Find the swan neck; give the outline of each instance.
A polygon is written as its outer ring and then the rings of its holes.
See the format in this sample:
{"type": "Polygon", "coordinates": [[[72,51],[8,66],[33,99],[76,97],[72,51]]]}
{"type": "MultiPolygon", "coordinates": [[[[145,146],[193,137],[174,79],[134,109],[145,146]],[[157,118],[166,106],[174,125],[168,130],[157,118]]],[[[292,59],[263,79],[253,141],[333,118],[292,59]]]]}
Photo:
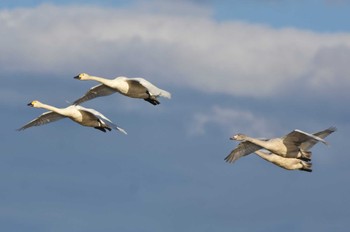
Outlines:
{"type": "Polygon", "coordinates": [[[97,81],[103,84],[107,83],[108,81],[109,83],[109,80],[101,77],[95,76],[90,76],[86,79],[97,81]]]}
{"type": "Polygon", "coordinates": [[[266,146],[266,142],[264,141],[262,141],[258,139],[252,138],[247,136],[245,139],[245,140],[255,144],[259,146],[264,147],[266,146]]]}
{"type": "Polygon", "coordinates": [[[37,108],[41,108],[51,111],[55,112],[62,115],[65,115],[64,111],[61,109],[47,104],[41,103],[39,104],[38,104],[37,108]]]}

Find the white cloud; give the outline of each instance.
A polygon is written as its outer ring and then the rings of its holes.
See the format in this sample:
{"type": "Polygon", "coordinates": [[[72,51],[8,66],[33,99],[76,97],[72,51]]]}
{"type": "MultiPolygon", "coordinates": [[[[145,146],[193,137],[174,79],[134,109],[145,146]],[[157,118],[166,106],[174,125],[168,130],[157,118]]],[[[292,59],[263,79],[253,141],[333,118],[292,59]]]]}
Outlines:
{"type": "Polygon", "coordinates": [[[294,83],[301,82],[308,91],[323,91],[328,84],[332,84],[335,92],[338,88],[350,87],[350,78],[343,78],[350,72],[350,67],[346,64],[350,55],[350,33],[325,34],[295,29],[276,29],[263,25],[257,25],[238,22],[216,22],[211,16],[210,9],[201,7],[192,2],[176,1],[176,10],[170,13],[169,1],[159,7],[150,6],[146,8],[138,6],[124,9],[82,6],[64,6],[42,5],[37,7],[0,11],[0,35],[3,41],[0,45],[1,61],[0,67],[5,74],[19,73],[54,73],[66,78],[80,72],[91,72],[96,75],[111,77],[118,75],[141,75],[153,81],[176,85],[181,87],[185,86],[207,92],[225,93],[230,95],[259,97],[274,96],[289,90],[294,83]]]}
{"type": "Polygon", "coordinates": [[[249,111],[236,109],[225,108],[218,106],[214,106],[207,112],[197,113],[193,115],[193,118],[190,125],[188,131],[189,135],[193,135],[193,136],[206,134],[209,126],[213,126],[221,130],[230,135],[237,133],[245,133],[260,137],[271,137],[275,128],[273,128],[272,124],[266,120],[256,115],[249,111]]]}

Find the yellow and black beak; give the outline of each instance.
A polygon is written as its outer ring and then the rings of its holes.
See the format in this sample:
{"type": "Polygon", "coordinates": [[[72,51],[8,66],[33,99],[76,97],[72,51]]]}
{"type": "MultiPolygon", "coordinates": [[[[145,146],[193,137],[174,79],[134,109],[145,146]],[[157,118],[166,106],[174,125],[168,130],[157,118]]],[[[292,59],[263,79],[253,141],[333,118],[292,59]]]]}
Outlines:
{"type": "Polygon", "coordinates": [[[33,107],[33,102],[31,102],[26,105],[33,107]]]}
{"type": "Polygon", "coordinates": [[[80,75],[78,75],[73,78],[76,79],[80,80],[80,78],[81,80],[80,75]]]}

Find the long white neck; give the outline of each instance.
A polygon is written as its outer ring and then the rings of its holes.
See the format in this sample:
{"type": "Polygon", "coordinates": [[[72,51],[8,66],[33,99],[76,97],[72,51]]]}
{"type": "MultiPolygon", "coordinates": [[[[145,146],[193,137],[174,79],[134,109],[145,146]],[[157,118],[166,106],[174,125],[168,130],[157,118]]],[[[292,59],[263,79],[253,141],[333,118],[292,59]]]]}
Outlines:
{"type": "Polygon", "coordinates": [[[67,116],[69,115],[67,111],[65,109],[67,108],[59,108],[49,105],[39,102],[35,105],[35,108],[40,108],[47,109],[47,110],[55,112],[61,115],[67,116]]]}
{"type": "Polygon", "coordinates": [[[253,138],[248,136],[247,137],[246,135],[245,140],[255,144],[262,147],[267,148],[269,148],[269,143],[268,143],[265,141],[258,139],[253,138]]]}
{"type": "Polygon", "coordinates": [[[90,76],[90,75],[86,77],[85,80],[93,80],[101,83],[105,85],[110,86],[112,83],[111,84],[112,80],[100,77],[94,76],[90,76]]]}

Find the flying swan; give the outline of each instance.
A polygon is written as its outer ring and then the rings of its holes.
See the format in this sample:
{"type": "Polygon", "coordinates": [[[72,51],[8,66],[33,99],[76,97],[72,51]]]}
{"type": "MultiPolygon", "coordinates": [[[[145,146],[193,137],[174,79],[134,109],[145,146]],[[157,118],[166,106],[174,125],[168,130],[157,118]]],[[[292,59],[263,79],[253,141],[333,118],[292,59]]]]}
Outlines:
{"type": "Polygon", "coordinates": [[[295,130],[291,132],[285,136],[280,138],[266,139],[258,139],[252,138],[242,134],[238,134],[230,138],[232,140],[242,141],[225,159],[226,162],[232,163],[241,157],[255,152],[261,149],[264,149],[276,155],[287,158],[298,158],[307,161],[311,160],[311,152],[309,151],[316,143],[321,142],[327,144],[324,138],[335,131],[337,129],[335,127],[331,127],[323,131],[318,132],[314,134],[310,134],[299,130],[295,130]]]}
{"type": "Polygon", "coordinates": [[[254,153],[263,159],[280,167],[289,170],[299,170],[303,171],[312,172],[312,163],[304,161],[300,159],[296,158],[288,158],[282,157],[272,153],[264,152],[259,150],[254,153]]]}
{"type": "Polygon", "coordinates": [[[34,100],[27,105],[36,108],[41,108],[49,110],[17,130],[21,131],[28,128],[34,126],[39,126],[65,118],[69,118],[75,122],[83,126],[92,127],[101,131],[106,132],[106,130],[111,131],[113,128],[125,134],[127,134],[125,130],[119,127],[113,123],[101,113],[93,109],[89,109],[78,105],[71,105],[65,108],[57,108],[40,102],[36,100],[34,100]]]}
{"type": "Polygon", "coordinates": [[[171,95],[170,93],[155,86],[148,81],[142,78],[129,78],[121,76],[114,79],[108,79],[100,77],[95,76],[91,76],[85,73],[81,73],[73,78],[80,80],[92,80],[102,83],[93,87],[80,98],[73,102],[77,105],[81,103],[92,99],[98,97],[110,95],[116,92],[118,92],[126,96],[134,98],[140,98],[154,105],[160,104],[157,98],[160,96],[171,99],[171,95]]]}

